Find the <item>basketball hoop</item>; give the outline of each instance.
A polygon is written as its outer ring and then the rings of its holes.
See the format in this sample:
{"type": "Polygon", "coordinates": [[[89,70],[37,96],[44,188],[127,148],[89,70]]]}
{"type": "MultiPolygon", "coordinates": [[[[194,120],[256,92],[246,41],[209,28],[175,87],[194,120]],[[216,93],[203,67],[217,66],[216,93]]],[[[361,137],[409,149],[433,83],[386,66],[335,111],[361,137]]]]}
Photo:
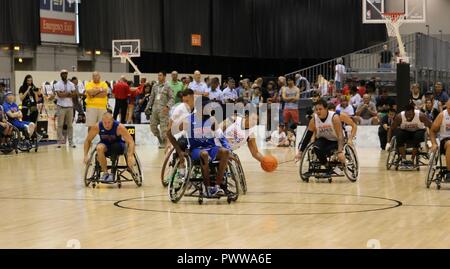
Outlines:
{"type": "Polygon", "coordinates": [[[120,53],[121,63],[124,64],[127,62],[128,55],[128,52],[122,52],[120,53]]]}
{"type": "Polygon", "coordinates": [[[385,19],[385,23],[388,31],[388,35],[392,37],[396,37],[399,30],[399,28],[404,22],[405,17],[405,13],[395,12],[391,12],[389,13],[382,13],[383,18],[385,19]]]}

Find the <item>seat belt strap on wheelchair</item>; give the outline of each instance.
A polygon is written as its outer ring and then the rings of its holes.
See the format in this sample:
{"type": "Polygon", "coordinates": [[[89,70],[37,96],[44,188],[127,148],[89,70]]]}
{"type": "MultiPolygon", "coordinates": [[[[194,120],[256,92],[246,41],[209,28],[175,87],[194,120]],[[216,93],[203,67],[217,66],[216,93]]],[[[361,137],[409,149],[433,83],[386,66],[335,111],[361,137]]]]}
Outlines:
{"type": "Polygon", "coordinates": [[[309,130],[306,133],[304,138],[301,144],[300,151],[302,151],[303,152],[306,148],[311,140],[312,136],[313,136],[313,132],[309,130]]]}

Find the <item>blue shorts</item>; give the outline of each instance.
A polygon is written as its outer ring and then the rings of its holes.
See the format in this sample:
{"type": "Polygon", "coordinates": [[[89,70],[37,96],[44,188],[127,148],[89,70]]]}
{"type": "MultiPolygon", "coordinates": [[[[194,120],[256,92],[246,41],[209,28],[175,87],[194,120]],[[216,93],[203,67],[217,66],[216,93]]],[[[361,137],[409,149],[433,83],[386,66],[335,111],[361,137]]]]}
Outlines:
{"type": "Polygon", "coordinates": [[[191,151],[191,158],[195,161],[200,160],[200,155],[202,151],[207,151],[211,161],[214,161],[216,158],[219,151],[221,147],[217,146],[213,146],[215,147],[205,148],[196,148],[191,151]]]}
{"type": "Polygon", "coordinates": [[[17,120],[12,123],[13,125],[14,126],[20,130],[25,130],[27,125],[28,127],[30,124],[30,122],[25,121],[21,121],[17,120]]]}
{"type": "Polygon", "coordinates": [[[98,144],[102,144],[106,146],[107,150],[105,154],[106,157],[115,156],[119,156],[124,154],[125,152],[125,143],[117,143],[111,144],[101,143],[101,142],[98,144]]]}

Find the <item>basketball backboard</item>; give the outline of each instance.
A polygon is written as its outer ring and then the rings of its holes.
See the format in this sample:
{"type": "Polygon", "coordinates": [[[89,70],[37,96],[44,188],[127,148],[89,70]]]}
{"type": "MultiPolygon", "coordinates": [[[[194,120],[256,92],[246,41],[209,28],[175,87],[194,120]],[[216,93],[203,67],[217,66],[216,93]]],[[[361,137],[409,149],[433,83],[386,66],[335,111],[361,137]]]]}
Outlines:
{"type": "Polygon", "coordinates": [[[113,40],[112,43],[112,57],[115,58],[121,58],[121,55],[123,55],[123,53],[126,53],[128,57],[132,58],[133,57],[140,57],[140,42],[139,38],[134,40],[113,40]]]}
{"type": "Polygon", "coordinates": [[[404,19],[406,23],[426,23],[426,10],[427,0],[362,0],[363,4],[363,12],[362,17],[363,19],[363,23],[372,24],[380,24],[385,23],[385,19],[382,13],[404,13],[405,17],[404,19]]]}

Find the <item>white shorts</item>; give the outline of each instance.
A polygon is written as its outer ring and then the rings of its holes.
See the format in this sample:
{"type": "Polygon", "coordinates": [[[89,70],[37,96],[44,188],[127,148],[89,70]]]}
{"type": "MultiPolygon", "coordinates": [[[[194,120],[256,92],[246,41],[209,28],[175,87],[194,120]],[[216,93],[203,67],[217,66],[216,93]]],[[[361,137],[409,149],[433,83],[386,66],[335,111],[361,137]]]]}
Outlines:
{"type": "Polygon", "coordinates": [[[101,121],[103,116],[107,111],[106,109],[92,108],[87,108],[86,111],[86,126],[89,127],[95,126],[97,123],[101,121]]]}

